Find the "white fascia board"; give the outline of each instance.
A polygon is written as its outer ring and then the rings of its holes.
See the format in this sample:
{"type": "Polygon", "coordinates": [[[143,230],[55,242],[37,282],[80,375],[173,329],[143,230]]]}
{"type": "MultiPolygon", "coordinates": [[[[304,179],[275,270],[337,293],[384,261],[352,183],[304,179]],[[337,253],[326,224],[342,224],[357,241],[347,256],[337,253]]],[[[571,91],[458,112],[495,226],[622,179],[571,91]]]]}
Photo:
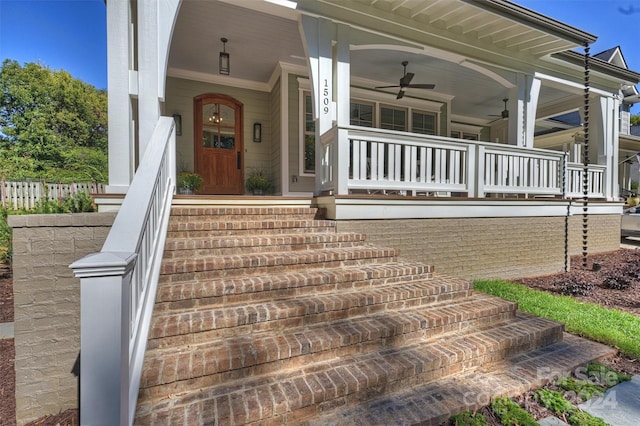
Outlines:
{"type": "Polygon", "coordinates": [[[264,92],[270,92],[271,90],[268,83],[257,82],[235,78],[227,76],[216,75],[208,73],[199,72],[175,68],[169,68],[167,74],[168,76],[201,82],[235,87],[239,88],[259,91],[264,92]]]}
{"type": "MultiPolygon", "coordinates": [[[[546,74],[535,72],[534,77],[541,80],[556,83],[566,87],[574,89],[578,93],[582,93],[584,90],[584,83],[578,83],[568,80],[546,74]]],[[[592,93],[604,96],[612,96],[614,95],[610,92],[598,89],[591,86],[589,89],[590,93],[592,93]]]]}
{"type": "MultiPolygon", "coordinates": [[[[318,197],[317,201],[319,206],[327,209],[328,219],[343,220],[425,219],[464,218],[526,217],[563,217],[567,215],[567,207],[571,206],[570,215],[582,215],[582,203],[577,201],[511,200],[487,199],[458,200],[442,199],[417,200],[413,199],[373,199],[318,197]]],[[[614,214],[622,214],[622,203],[589,203],[589,215],[614,214]]]]}

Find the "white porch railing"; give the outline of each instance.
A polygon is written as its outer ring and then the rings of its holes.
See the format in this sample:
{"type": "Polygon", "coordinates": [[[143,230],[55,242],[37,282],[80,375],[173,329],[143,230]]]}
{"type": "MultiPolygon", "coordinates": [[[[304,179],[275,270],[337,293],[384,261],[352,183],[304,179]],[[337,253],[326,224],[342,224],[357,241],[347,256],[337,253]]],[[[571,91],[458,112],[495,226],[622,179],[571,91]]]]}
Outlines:
{"type": "MultiPolygon", "coordinates": [[[[584,173],[584,168],[583,164],[575,163],[568,163],[567,170],[567,175],[568,187],[565,195],[569,198],[582,198],[584,195],[583,179],[584,173]]],[[[587,171],[588,177],[588,198],[601,198],[605,197],[604,191],[606,167],[601,165],[596,165],[590,164],[587,171]]]]}
{"type": "MultiPolygon", "coordinates": [[[[343,195],[356,192],[375,193],[397,193],[405,195],[429,195],[444,196],[459,194],[471,197],[483,197],[493,194],[522,194],[526,196],[563,196],[578,185],[581,189],[581,170],[568,169],[565,152],[517,147],[508,145],[471,141],[442,137],[401,133],[377,129],[334,128],[321,137],[318,154],[320,173],[319,191],[343,195]],[[569,172],[564,188],[562,175],[569,172]]],[[[590,166],[589,177],[592,197],[604,197],[604,166],[590,166]]]]}
{"type": "Polygon", "coordinates": [[[173,118],[160,117],[143,158],[101,251],[79,260],[70,265],[77,277],[81,278],[81,360],[80,364],[81,424],[102,425],[130,425],[133,421],[149,327],[156,291],[171,205],[175,187],[175,131],[173,118]]]}

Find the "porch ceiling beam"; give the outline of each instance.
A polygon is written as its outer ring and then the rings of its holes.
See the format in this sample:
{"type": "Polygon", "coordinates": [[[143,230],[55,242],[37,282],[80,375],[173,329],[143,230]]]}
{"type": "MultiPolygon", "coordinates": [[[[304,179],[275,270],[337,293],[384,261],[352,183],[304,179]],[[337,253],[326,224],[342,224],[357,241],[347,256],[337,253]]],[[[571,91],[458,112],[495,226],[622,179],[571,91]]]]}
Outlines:
{"type": "Polygon", "coordinates": [[[407,3],[411,1],[412,0],[397,0],[392,6],[391,10],[394,11],[403,6],[407,3]]]}

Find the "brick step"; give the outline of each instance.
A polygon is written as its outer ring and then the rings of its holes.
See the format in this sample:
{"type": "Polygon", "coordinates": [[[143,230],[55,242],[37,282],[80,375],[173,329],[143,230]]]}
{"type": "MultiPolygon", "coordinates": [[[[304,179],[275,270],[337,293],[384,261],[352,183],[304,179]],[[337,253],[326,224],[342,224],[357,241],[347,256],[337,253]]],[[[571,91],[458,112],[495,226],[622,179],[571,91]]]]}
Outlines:
{"type": "Polygon", "coordinates": [[[369,246],[359,247],[335,248],[320,250],[310,250],[290,252],[277,252],[262,254],[258,253],[240,254],[216,257],[207,257],[184,259],[165,259],[162,263],[160,274],[182,274],[192,272],[208,271],[210,277],[230,277],[236,275],[257,275],[325,267],[342,267],[370,263],[384,263],[396,260],[398,253],[396,249],[386,249],[369,246]]]}
{"type": "MultiPolygon", "coordinates": [[[[390,264],[371,264],[346,268],[331,268],[309,269],[305,273],[289,272],[259,276],[246,276],[208,279],[199,273],[163,275],[159,285],[154,312],[159,313],[167,310],[191,308],[217,304],[226,305],[270,300],[339,291],[346,291],[388,284],[399,284],[418,280],[425,281],[433,278],[433,268],[420,263],[408,262],[397,262],[390,264]]],[[[452,291],[470,291],[471,285],[469,281],[447,277],[439,277],[433,284],[443,295],[452,291]]]]}
{"type": "Polygon", "coordinates": [[[565,334],[563,341],[523,355],[512,356],[503,362],[474,370],[388,395],[329,413],[325,412],[320,416],[307,422],[310,426],[332,425],[337,426],[368,425],[372,426],[417,425],[442,425],[452,416],[467,410],[474,411],[490,403],[491,399],[507,395],[518,395],[545,385],[560,376],[573,372],[590,361],[613,355],[616,350],[600,344],[565,334]]]}
{"type": "Polygon", "coordinates": [[[359,354],[344,359],[340,357],[335,359],[284,370],[278,374],[244,378],[214,386],[176,393],[168,393],[149,400],[141,396],[138,403],[136,424],[172,424],[190,421],[201,424],[246,424],[265,421],[276,423],[296,423],[319,417],[324,412],[336,407],[356,405],[379,395],[434,381],[455,373],[503,360],[508,356],[543,345],[559,341],[562,337],[562,325],[547,320],[519,314],[517,318],[505,325],[485,330],[437,339],[430,339],[420,343],[359,354]]]}
{"type": "Polygon", "coordinates": [[[366,238],[363,234],[336,233],[332,233],[261,235],[255,235],[239,237],[229,236],[183,239],[170,239],[165,243],[164,259],[189,258],[258,252],[262,253],[280,251],[295,251],[358,246],[363,245],[366,238]]]}
{"type": "Polygon", "coordinates": [[[248,305],[219,306],[194,308],[190,307],[176,312],[155,312],[151,322],[150,338],[150,347],[177,344],[190,344],[217,338],[257,332],[282,330],[286,327],[296,327],[389,311],[393,312],[406,308],[463,298],[469,296],[469,290],[464,288],[443,293],[441,286],[431,280],[379,286],[347,292],[320,294],[265,302],[248,305]],[[166,344],[152,343],[154,339],[167,339],[166,344]]]}
{"type": "Polygon", "coordinates": [[[246,335],[234,335],[229,338],[147,351],[141,388],[146,388],[145,394],[159,396],[168,393],[178,393],[193,387],[201,388],[219,384],[234,377],[240,378],[276,372],[338,357],[348,357],[367,350],[377,350],[409,344],[419,339],[427,339],[451,333],[467,332],[514,319],[517,304],[486,295],[478,295],[472,298],[407,309],[391,315],[387,312],[314,325],[306,327],[290,328],[277,335],[266,333],[246,335]],[[190,365],[190,369],[176,367],[190,365]]]}
{"type": "Polygon", "coordinates": [[[452,289],[445,293],[440,285],[432,280],[391,283],[374,287],[358,288],[351,291],[343,291],[317,294],[310,293],[303,296],[264,301],[251,304],[240,303],[235,305],[206,304],[206,302],[197,307],[190,301],[169,306],[177,309],[154,310],[149,339],[156,339],[202,332],[202,336],[196,334],[194,338],[213,338],[241,333],[250,333],[271,330],[277,331],[285,327],[295,327],[320,322],[337,320],[359,315],[372,314],[389,310],[395,311],[420,305],[448,301],[469,296],[470,291],[466,288],[452,289]]]}
{"type": "Polygon", "coordinates": [[[294,220],[290,219],[278,220],[247,220],[245,217],[234,220],[220,221],[214,221],[209,219],[201,221],[188,220],[183,222],[170,221],[168,226],[169,236],[175,236],[180,237],[184,232],[195,237],[199,232],[202,236],[256,234],[281,233],[306,232],[335,232],[335,222],[327,220],[294,220]]]}
{"type": "Polygon", "coordinates": [[[171,221],[192,220],[198,220],[198,217],[208,217],[214,220],[235,220],[241,217],[248,218],[258,218],[262,220],[276,219],[280,220],[295,219],[313,220],[314,219],[325,219],[324,209],[304,207],[223,207],[201,206],[199,207],[173,207],[171,211],[171,221]]]}

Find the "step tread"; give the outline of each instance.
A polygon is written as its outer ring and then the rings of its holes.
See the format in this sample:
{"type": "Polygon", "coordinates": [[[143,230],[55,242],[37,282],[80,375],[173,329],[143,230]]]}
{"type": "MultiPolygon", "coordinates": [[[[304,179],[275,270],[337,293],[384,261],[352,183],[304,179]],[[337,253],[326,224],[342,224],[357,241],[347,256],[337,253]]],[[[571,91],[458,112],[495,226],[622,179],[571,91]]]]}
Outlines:
{"type": "MultiPolygon", "coordinates": [[[[420,303],[422,298],[443,294],[443,283],[438,280],[419,280],[399,284],[383,285],[371,288],[322,294],[312,294],[299,297],[262,302],[249,305],[243,304],[228,306],[208,306],[198,307],[190,306],[186,309],[176,312],[172,311],[159,313],[152,318],[150,338],[158,338],[181,334],[198,333],[208,330],[235,327],[301,317],[307,318],[311,315],[346,311],[350,309],[362,308],[373,314],[372,306],[417,299],[416,304],[420,303]]],[[[448,300],[451,298],[444,296],[440,299],[448,300]]]]}
{"type": "MultiPolygon", "coordinates": [[[[192,274],[185,276],[178,274],[164,275],[160,277],[159,292],[168,287],[176,288],[172,294],[179,295],[183,298],[195,298],[242,292],[264,291],[266,289],[281,289],[291,278],[303,283],[298,285],[306,285],[310,282],[321,283],[340,283],[351,279],[360,281],[367,279],[394,277],[402,275],[433,274],[433,267],[416,262],[399,259],[392,263],[375,263],[351,266],[347,268],[338,267],[334,268],[310,268],[304,271],[286,271],[261,275],[254,275],[225,278],[217,277],[203,280],[207,282],[207,288],[200,291],[193,292],[193,288],[201,285],[192,274]]],[[[464,281],[449,276],[447,281],[464,281]]]]}
{"type": "Polygon", "coordinates": [[[333,401],[357,396],[365,393],[370,396],[383,391],[417,384],[412,382],[439,379],[448,372],[455,373],[464,364],[477,366],[504,358],[503,354],[519,346],[526,347],[527,342],[545,333],[561,331],[561,325],[548,320],[520,314],[509,324],[500,326],[490,330],[483,330],[404,346],[359,354],[286,370],[274,375],[241,379],[234,382],[171,395],[167,394],[162,398],[146,401],[139,401],[138,415],[142,417],[160,415],[162,411],[197,405],[201,414],[207,413],[203,405],[221,404],[230,404],[228,414],[232,417],[226,418],[222,408],[214,414],[220,424],[230,422],[236,424],[256,422],[274,415],[305,415],[313,417],[322,404],[329,404],[333,401]],[[261,394],[274,396],[273,392],[281,394],[276,397],[260,398],[260,403],[266,405],[256,410],[245,410],[251,404],[250,400],[261,394]],[[429,378],[431,371],[436,371],[435,377],[429,378]],[[312,412],[306,412],[304,408],[311,408],[312,412]]]}
{"type": "Polygon", "coordinates": [[[365,234],[351,233],[346,233],[324,232],[325,233],[296,234],[287,234],[267,235],[229,236],[199,237],[187,239],[182,238],[168,237],[165,246],[165,250],[182,250],[197,249],[220,248],[230,248],[254,246],[271,245],[305,244],[318,243],[341,242],[352,242],[365,241],[366,237],[365,234]]]}
{"type": "Polygon", "coordinates": [[[285,359],[327,352],[335,352],[341,348],[379,341],[379,346],[432,337],[436,332],[441,335],[471,329],[469,323],[486,318],[498,317],[506,313],[514,314],[517,304],[487,295],[478,294],[471,298],[459,300],[454,304],[442,303],[427,307],[421,306],[394,313],[378,313],[367,317],[363,316],[305,327],[290,328],[277,336],[267,332],[259,333],[248,336],[233,336],[214,342],[205,342],[147,351],[144,370],[151,373],[144,375],[142,388],[202,376],[279,361],[285,359]],[[162,377],[163,365],[170,361],[178,365],[195,365],[203,362],[202,368],[195,373],[188,369],[180,370],[166,378],[162,377]]]}
{"type": "Polygon", "coordinates": [[[395,258],[398,254],[397,249],[381,248],[370,245],[365,246],[294,251],[295,252],[271,252],[261,253],[231,254],[223,256],[212,256],[192,258],[163,259],[160,274],[166,274],[218,270],[236,270],[240,269],[245,273],[249,273],[251,268],[282,267],[301,267],[301,265],[339,262],[361,260],[376,258],[395,258]]]}
{"type": "Polygon", "coordinates": [[[591,361],[613,355],[615,350],[607,346],[565,333],[562,341],[523,355],[514,355],[503,362],[404,390],[351,407],[309,421],[309,426],[321,426],[329,424],[334,426],[369,425],[409,425],[413,424],[436,425],[444,423],[453,415],[468,410],[476,410],[490,403],[491,399],[507,395],[517,395],[542,386],[561,376],[572,372],[591,361]]]}

